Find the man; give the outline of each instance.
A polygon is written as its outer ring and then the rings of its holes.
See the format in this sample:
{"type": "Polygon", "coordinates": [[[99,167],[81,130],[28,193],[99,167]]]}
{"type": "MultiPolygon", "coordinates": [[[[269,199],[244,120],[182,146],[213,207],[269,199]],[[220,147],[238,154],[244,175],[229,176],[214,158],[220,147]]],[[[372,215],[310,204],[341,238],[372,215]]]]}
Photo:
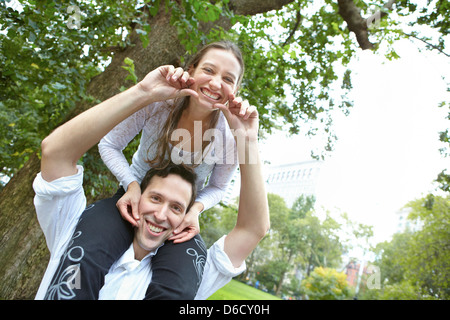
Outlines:
{"type": "MultiPolygon", "coordinates": [[[[35,299],[43,299],[47,293],[52,279],[55,274],[61,274],[63,286],[54,286],[54,292],[66,294],[71,290],[66,277],[74,274],[73,270],[57,273],[58,265],[62,258],[76,262],[83,258],[83,248],[73,247],[66,250],[80,234],[73,232],[87,204],[82,185],[83,168],[76,164],[82,155],[93,146],[117,124],[150,103],[186,95],[198,95],[187,87],[193,83],[186,71],[176,81],[170,80],[175,73],[180,74],[179,70],[169,66],[163,66],[153,71],[140,83],[84,112],[52,132],[42,143],[41,172],[37,176],[33,185],[36,193],[35,204],[39,222],[44,232],[51,255],[50,261],[35,299]]],[[[230,95],[227,105],[216,104],[217,108],[221,109],[239,141],[245,143],[237,143],[240,160],[241,184],[240,200],[236,225],[230,233],[217,241],[208,251],[202,282],[195,298],[205,299],[245,269],[246,258],[265,235],[269,227],[268,206],[257,145],[258,115],[256,108],[230,95]]],[[[143,299],[148,284],[151,280],[151,257],[182,220],[194,196],[192,180],[188,172],[175,168],[171,172],[150,176],[148,185],[143,189],[139,207],[140,218],[130,248],[111,268],[99,293],[99,299],[143,299]]]]}

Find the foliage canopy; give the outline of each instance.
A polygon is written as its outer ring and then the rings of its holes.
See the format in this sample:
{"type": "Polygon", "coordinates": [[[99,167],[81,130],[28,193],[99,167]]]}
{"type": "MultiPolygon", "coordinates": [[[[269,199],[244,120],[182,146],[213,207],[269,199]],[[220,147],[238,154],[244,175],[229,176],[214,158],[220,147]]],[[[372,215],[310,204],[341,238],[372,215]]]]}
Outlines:
{"type": "MultiPolygon", "coordinates": [[[[341,8],[356,6],[355,17],[370,16],[380,10],[387,15],[371,24],[370,39],[376,49],[378,43],[392,43],[401,36],[419,39],[430,48],[445,52],[445,38],[449,31],[448,3],[434,0],[429,5],[421,6],[409,0],[398,1],[394,8],[383,8],[383,2],[339,1],[324,0],[320,5],[307,0],[291,1],[281,9],[255,15],[235,15],[233,1],[169,1],[153,0],[113,1],[67,0],[55,1],[9,0],[0,4],[0,137],[1,176],[11,177],[22,166],[31,154],[39,150],[40,142],[48,133],[65,120],[78,101],[95,99],[86,95],[86,86],[94,76],[102,72],[116,52],[135,45],[130,39],[131,31],[136,30],[144,47],[149,45],[150,19],[163,10],[170,13],[170,23],[175,26],[181,43],[186,50],[186,56],[181,58],[181,63],[203,43],[221,38],[228,38],[238,42],[243,51],[247,69],[240,94],[259,108],[261,116],[261,130],[269,133],[273,128],[282,127],[292,133],[315,134],[321,130],[325,131],[329,138],[324,150],[331,152],[335,138],[332,129],[333,110],[341,110],[347,115],[352,105],[346,94],[351,88],[351,70],[345,69],[358,47],[349,29],[350,23],[341,8]],[[198,27],[200,23],[216,23],[224,17],[235,27],[226,31],[217,25],[207,34],[198,27]],[[418,30],[403,30],[400,21],[407,21],[408,26],[425,25],[438,32],[438,37],[425,34],[418,30]]],[[[397,57],[391,45],[386,54],[389,58],[397,57]]]]}

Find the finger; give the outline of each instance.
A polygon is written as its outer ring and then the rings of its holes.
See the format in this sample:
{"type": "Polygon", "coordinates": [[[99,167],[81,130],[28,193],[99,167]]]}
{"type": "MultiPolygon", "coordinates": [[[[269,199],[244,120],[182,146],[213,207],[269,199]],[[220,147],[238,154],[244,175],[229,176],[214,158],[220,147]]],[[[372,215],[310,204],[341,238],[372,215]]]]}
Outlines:
{"type": "Polygon", "coordinates": [[[191,77],[189,77],[186,83],[188,87],[192,86],[195,82],[195,79],[191,77]]]}
{"type": "Polygon", "coordinates": [[[190,226],[183,220],[174,230],[173,233],[176,234],[177,234],[183,231],[190,226]]]}
{"type": "Polygon", "coordinates": [[[169,81],[170,81],[170,79],[173,75],[175,69],[174,66],[170,65],[166,66],[166,80],[169,81]]]}
{"type": "Polygon", "coordinates": [[[177,97],[189,96],[193,97],[198,98],[198,93],[195,91],[191,89],[182,89],[177,93],[177,97]]]}
{"type": "Polygon", "coordinates": [[[249,118],[254,116],[257,112],[257,110],[255,106],[249,106],[244,117],[245,120],[249,119],[249,118]]]}
{"type": "Polygon", "coordinates": [[[214,107],[220,109],[224,115],[228,122],[229,120],[230,122],[232,114],[229,109],[229,107],[223,104],[218,103],[214,105],[214,107]]]}
{"type": "Polygon", "coordinates": [[[183,231],[175,235],[173,235],[169,238],[167,239],[172,240],[178,240],[184,237],[185,237],[188,232],[189,231],[183,231]]]}
{"type": "Polygon", "coordinates": [[[174,70],[173,74],[170,79],[171,82],[173,83],[178,82],[178,81],[182,76],[184,72],[184,70],[183,69],[179,67],[174,70]]]}
{"type": "Polygon", "coordinates": [[[240,97],[233,97],[235,98],[231,100],[230,105],[229,103],[230,108],[240,108],[242,103],[242,98],[240,97]]]}
{"type": "Polygon", "coordinates": [[[249,109],[249,104],[247,100],[246,100],[241,103],[239,114],[242,116],[245,116],[247,112],[248,107],[249,109]]]}
{"type": "Polygon", "coordinates": [[[196,234],[197,233],[190,232],[186,232],[183,237],[174,240],[174,243],[181,243],[189,240],[193,238],[196,234]]]}
{"type": "Polygon", "coordinates": [[[137,223],[130,214],[128,210],[128,205],[125,203],[119,203],[118,201],[117,205],[116,205],[123,219],[127,221],[134,226],[137,226],[137,223]]]}
{"type": "Polygon", "coordinates": [[[182,75],[180,79],[180,81],[186,85],[187,85],[188,82],[190,78],[191,78],[189,73],[185,71],[182,75]]]}
{"type": "Polygon", "coordinates": [[[138,207],[139,207],[137,203],[133,203],[131,204],[132,210],[132,215],[135,221],[139,220],[139,212],[138,207]]]}

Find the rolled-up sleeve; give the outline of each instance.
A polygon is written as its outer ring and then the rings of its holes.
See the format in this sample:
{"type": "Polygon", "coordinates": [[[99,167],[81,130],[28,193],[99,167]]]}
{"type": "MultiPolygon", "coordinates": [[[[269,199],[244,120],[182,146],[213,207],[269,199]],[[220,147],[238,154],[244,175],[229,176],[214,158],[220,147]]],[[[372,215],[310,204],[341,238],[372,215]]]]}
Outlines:
{"type": "Polygon", "coordinates": [[[208,253],[203,275],[202,282],[196,295],[195,300],[204,300],[206,299],[229,282],[234,277],[242,273],[246,268],[245,260],[241,267],[235,268],[224,250],[224,243],[226,236],[224,236],[214,243],[212,247],[208,249],[208,253]]]}
{"type": "Polygon", "coordinates": [[[33,183],[33,188],[35,192],[34,203],[38,220],[45,237],[48,248],[51,254],[55,253],[55,249],[68,241],[71,236],[79,218],[86,206],[86,199],[82,185],[83,179],[83,166],[77,166],[77,173],[74,175],[60,178],[50,182],[43,179],[40,172],[38,173],[33,183]]]}

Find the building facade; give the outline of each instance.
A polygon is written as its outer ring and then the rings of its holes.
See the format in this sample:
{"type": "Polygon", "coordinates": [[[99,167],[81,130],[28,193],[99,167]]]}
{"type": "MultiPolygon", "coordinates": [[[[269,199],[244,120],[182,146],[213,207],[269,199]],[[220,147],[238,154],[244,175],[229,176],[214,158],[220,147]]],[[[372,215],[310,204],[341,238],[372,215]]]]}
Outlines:
{"type": "Polygon", "coordinates": [[[267,167],[267,192],[277,194],[284,198],[288,207],[292,207],[295,200],[301,195],[312,196],[316,196],[316,187],[322,163],[321,161],[308,161],[304,162],[299,162],[267,167]]]}
{"type": "Polygon", "coordinates": [[[407,230],[414,232],[419,230],[423,227],[422,223],[418,220],[409,220],[408,217],[412,210],[411,208],[402,208],[395,213],[397,222],[396,229],[396,233],[401,233],[406,231],[407,230]]]}

